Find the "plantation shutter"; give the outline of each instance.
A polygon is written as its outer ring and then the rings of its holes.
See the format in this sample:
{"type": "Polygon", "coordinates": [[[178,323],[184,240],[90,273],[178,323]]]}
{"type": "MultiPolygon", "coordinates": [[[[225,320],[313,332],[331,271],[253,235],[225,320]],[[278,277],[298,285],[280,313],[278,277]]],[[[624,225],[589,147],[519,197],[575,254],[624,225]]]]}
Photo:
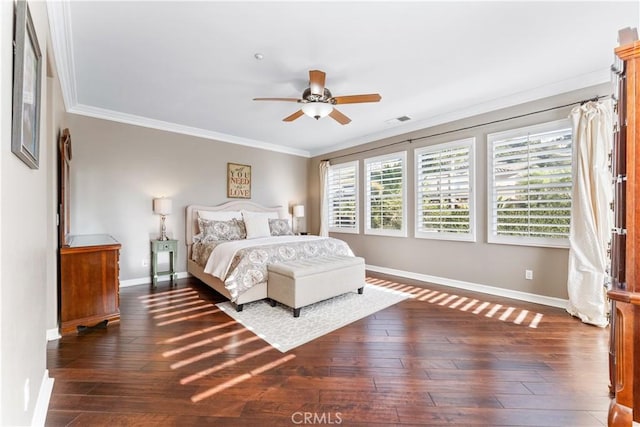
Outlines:
{"type": "Polygon", "coordinates": [[[358,221],[358,162],[351,162],[346,164],[331,166],[329,170],[328,189],[329,223],[329,229],[333,232],[359,232],[358,221]]]}
{"type": "Polygon", "coordinates": [[[416,237],[439,238],[459,240],[474,240],[473,214],[474,210],[472,192],[473,172],[473,139],[459,141],[428,147],[416,150],[416,194],[417,198],[416,237]]]}
{"type": "Polygon", "coordinates": [[[405,211],[404,204],[405,194],[404,173],[406,153],[402,152],[365,160],[366,170],[366,177],[367,207],[366,211],[367,225],[367,231],[372,234],[399,235],[405,235],[405,211]]]}
{"type": "Polygon", "coordinates": [[[554,241],[563,246],[567,244],[571,212],[572,132],[567,122],[566,127],[555,130],[535,133],[531,132],[509,138],[490,140],[489,146],[492,163],[490,171],[492,190],[490,194],[491,218],[490,236],[501,238],[514,239],[514,241],[548,243],[552,245],[554,241]]]}

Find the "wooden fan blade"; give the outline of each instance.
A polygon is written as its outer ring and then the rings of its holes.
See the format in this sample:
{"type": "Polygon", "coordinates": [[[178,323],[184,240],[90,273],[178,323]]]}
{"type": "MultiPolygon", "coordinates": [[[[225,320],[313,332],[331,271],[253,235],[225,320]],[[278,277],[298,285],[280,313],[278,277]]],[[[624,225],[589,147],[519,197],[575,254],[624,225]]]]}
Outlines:
{"type": "Polygon", "coordinates": [[[378,94],[360,94],[362,95],[357,95],[339,96],[331,98],[335,101],[335,104],[344,104],[357,103],[378,102],[381,100],[381,96],[378,94]]]}
{"type": "Polygon", "coordinates": [[[283,121],[288,122],[294,121],[295,120],[300,117],[304,114],[302,110],[298,110],[298,111],[283,119],[283,121]]]}
{"type": "Polygon", "coordinates": [[[336,109],[334,108],[330,114],[328,115],[338,122],[343,125],[345,125],[351,122],[351,119],[336,109]]]}
{"type": "Polygon", "coordinates": [[[323,71],[317,70],[309,70],[309,85],[311,93],[312,94],[318,95],[322,96],[324,94],[325,82],[326,75],[323,71]]]}
{"type": "Polygon", "coordinates": [[[257,101],[282,101],[293,102],[297,102],[300,100],[296,98],[255,98],[252,100],[257,101]]]}

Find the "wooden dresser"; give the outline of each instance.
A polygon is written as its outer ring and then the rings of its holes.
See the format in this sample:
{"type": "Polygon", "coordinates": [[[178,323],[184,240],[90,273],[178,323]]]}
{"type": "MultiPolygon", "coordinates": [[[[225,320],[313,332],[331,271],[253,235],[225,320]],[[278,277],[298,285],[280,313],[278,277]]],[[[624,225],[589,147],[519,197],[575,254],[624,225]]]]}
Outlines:
{"type": "Polygon", "coordinates": [[[616,127],[612,157],[612,167],[615,191],[614,206],[614,227],[611,248],[611,289],[608,293],[612,306],[610,329],[610,348],[609,352],[610,390],[613,397],[609,410],[608,419],[608,426],[632,426],[633,422],[640,422],[640,261],[637,257],[640,253],[640,158],[640,85],[640,42],[637,41],[614,50],[618,59],[613,67],[618,77],[617,92],[617,107],[618,123],[616,127]]]}
{"type": "Polygon", "coordinates": [[[66,245],[60,248],[60,330],[62,334],[67,334],[86,327],[91,327],[104,321],[111,322],[120,320],[119,301],[119,251],[122,245],[109,235],[104,234],[68,236],[66,245]]]}

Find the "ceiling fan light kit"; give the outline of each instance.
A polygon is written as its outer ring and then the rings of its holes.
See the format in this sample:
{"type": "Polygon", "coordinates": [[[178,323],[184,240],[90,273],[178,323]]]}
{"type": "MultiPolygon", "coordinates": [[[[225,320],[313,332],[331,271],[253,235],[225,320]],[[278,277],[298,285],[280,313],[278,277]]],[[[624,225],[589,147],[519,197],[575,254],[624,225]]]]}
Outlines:
{"type": "Polygon", "coordinates": [[[326,75],[323,71],[317,70],[309,70],[309,87],[304,90],[301,99],[293,98],[254,98],[255,101],[275,101],[296,102],[302,104],[301,109],[282,120],[286,122],[291,122],[304,115],[317,119],[329,116],[341,124],[345,125],[352,121],[346,116],[333,107],[335,104],[347,104],[373,102],[379,102],[382,97],[378,94],[368,94],[341,96],[336,97],[332,96],[331,92],[325,87],[325,79],[326,75]]]}
{"type": "Polygon", "coordinates": [[[325,102],[317,101],[312,102],[308,102],[303,104],[301,109],[307,116],[317,119],[323,118],[327,116],[332,112],[334,108],[332,104],[325,102]]]}

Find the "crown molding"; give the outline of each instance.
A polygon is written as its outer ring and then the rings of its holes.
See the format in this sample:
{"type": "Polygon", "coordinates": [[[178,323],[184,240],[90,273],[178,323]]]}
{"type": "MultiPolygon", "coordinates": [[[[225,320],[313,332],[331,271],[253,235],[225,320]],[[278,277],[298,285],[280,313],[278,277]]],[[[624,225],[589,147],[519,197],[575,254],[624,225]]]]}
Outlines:
{"type": "Polygon", "coordinates": [[[228,143],[240,145],[308,158],[310,157],[310,152],[265,142],[207,130],[154,119],[81,104],[77,104],[68,110],[68,112],[81,115],[133,125],[198,137],[228,143]]]}
{"type": "Polygon", "coordinates": [[[410,124],[406,123],[383,131],[374,133],[339,144],[311,152],[312,157],[328,154],[341,150],[376,141],[386,138],[393,137],[455,121],[533,101],[548,97],[610,82],[610,70],[607,68],[577,76],[572,78],[520,92],[507,96],[495,99],[460,110],[449,112],[436,116],[414,122],[410,124]]]}
{"type": "Polygon", "coordinates": [[[70,0],[46,1],[54,57],[66,111],[72,113],[150,128],[194,136],[219,141],[309,158],[327,154],[387,138],[394,137],[446,123],[501,109],[551,96],[604,83],[611,81],[609,69],[598,70],[575,77],[471,106],[467,108],[392,127],[382,131],[376,132],[328,147],[308,151],[222,133],[109,110],[78,103],[72,41],[72,31],[70,7],[70,0]]]}
{"type": "Polygon", "coordinates": [[[50,29],[53,52],[57,71],[60,82],[66,112],[82,115],[134,125],[193,136],[277,152],[308,158],[311,152],[270,143],[202,129],[109,110],[78,103],[74,58],[73,54],[71,17],[69,0],[46,2],[50,29]]]}
{"type": "Polygon", "coordinates": [[[61,87],[65,108],[67,111],[77,104],[77,96],[75,72],[75,65],[71,40],[72,40],[72,33],[69,0],[59,0],[61,1],[46,2],[53,51],[57,72],[61,87]]]}

